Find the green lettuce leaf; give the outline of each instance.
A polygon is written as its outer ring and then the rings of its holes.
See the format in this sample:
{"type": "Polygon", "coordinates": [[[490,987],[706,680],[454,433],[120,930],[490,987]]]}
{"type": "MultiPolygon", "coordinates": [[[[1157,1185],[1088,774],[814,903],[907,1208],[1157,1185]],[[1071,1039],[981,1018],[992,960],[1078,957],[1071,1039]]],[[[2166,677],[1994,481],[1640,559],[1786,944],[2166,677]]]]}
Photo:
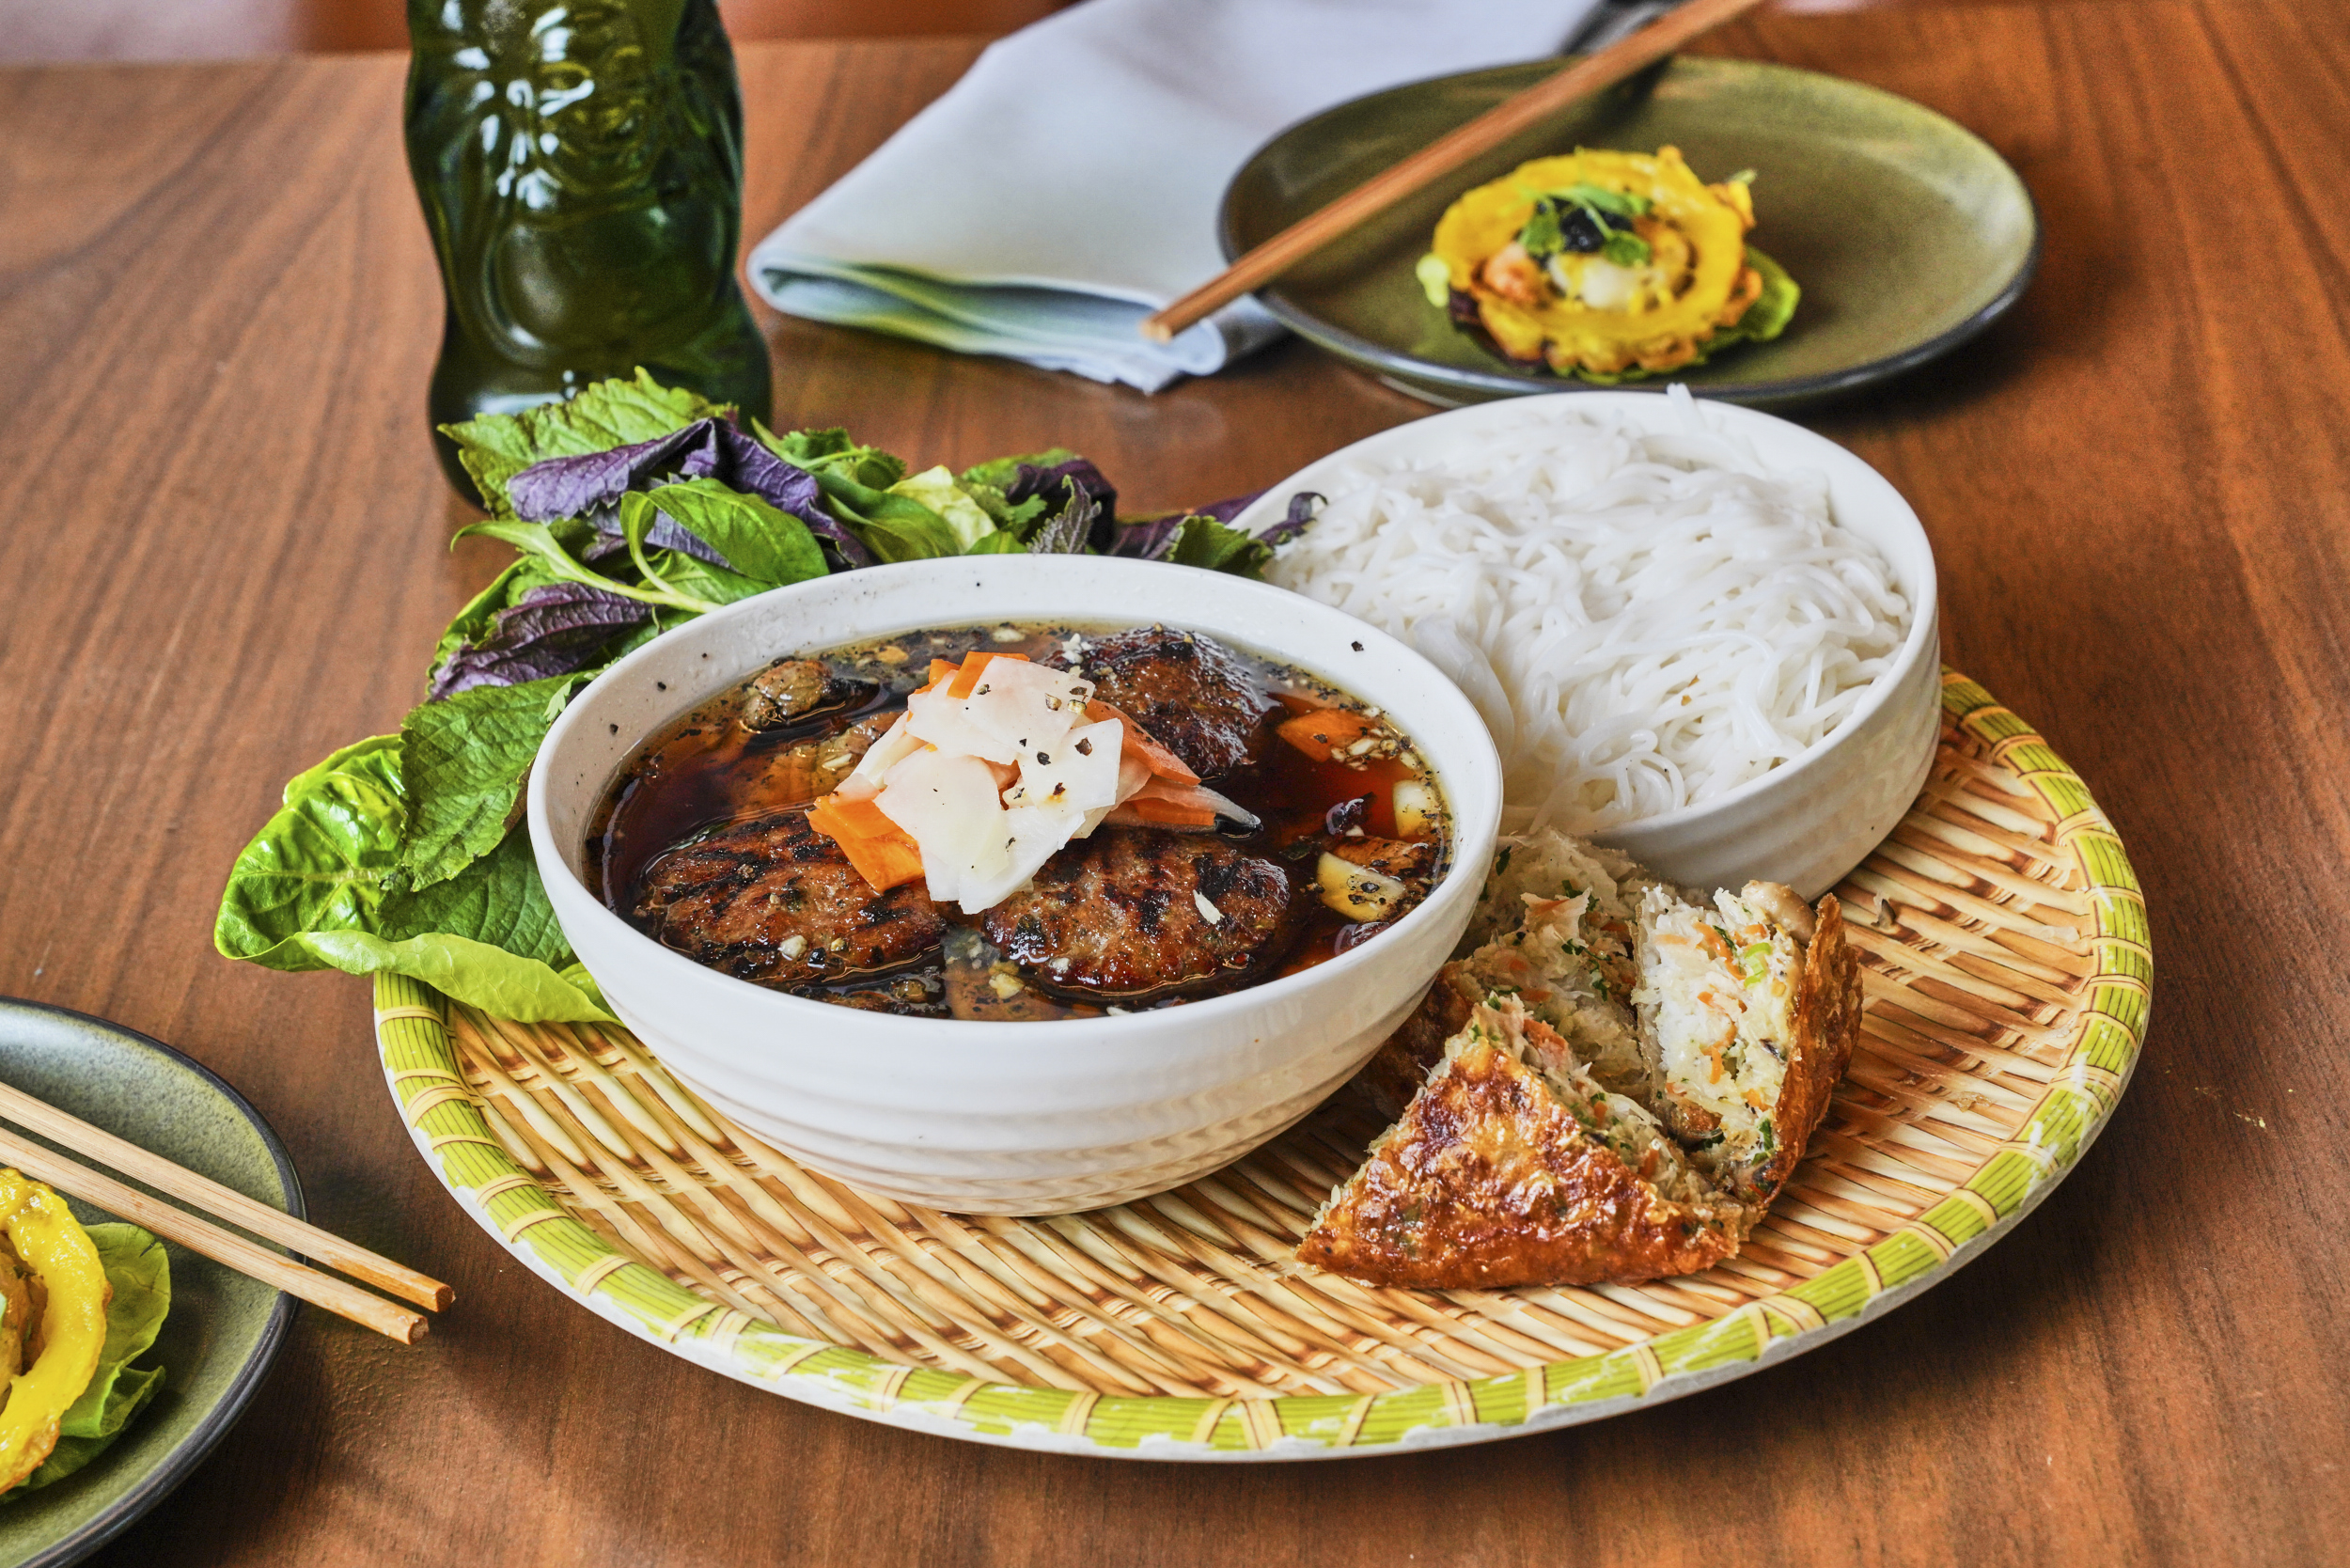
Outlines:
{"type": "Polygon", "coordinates": [[[505,485],[514,475],[544,459],[604,451],[666,434],[701,418],[726,411],[687,390],[664,387],[639,367],[634,381],[615,380],[593,384],[570,399],[504,415],[490,415],[441,429],[458,447],[461,463],[475,480],[493,517],[511,518],[514,514],[505,485]]]}
{"type": "Polygon", "coordinates": [[[1750,340],[1765,341],[1778,337],[1794,315],[1802,290],[1776,260],[1748,246],[1746,258],[1763,278],[1763,290],[1732,330],[1750,340]]]}
{"type": "Polygon", "coordinates": [[[423,888],[450,879],[505,838],[525,779],[546,733],[582,676],[565,675],[507,686],[479,686],[417,707],[401,723],[400,765],[408,815],[399,862],[409,874],[409,887],[423,888]]]}
{"type": "Polygon", "coordinates": [[[400,859],[408,811],[399,736],[380,736],[346,747],[287,785],[286,804],[239,856],[224,891],[215,928],[215,945],[225,956],[288,972],[332,968],[352,973],[395,972],[420,979],[454,997],[524,1021],[609,1019],[608,1011],[556,972],[573,960],[536,870],[525,832],[508,830],[492,850],[447,879],[417,889],[400,859]]]}
{"type": "Polygon", "coordinates": [[[128,1364],[151,1347],[169,1308],[171,1293],[168,1260],[163,1244],[140,1228],[126,1223],[103,1223],[86,1227],[113,1292],[106,1311],[106,1334],[96,1371],[86,1389],[61,1419],[57,1442],[49,1456],[18,1489],[42,1487],[78,1471],[117,1439],[133,1415],[158,1390],[164,1376],[164,1368],[133,1369],[128,1364]]]}
{"type": "Polygon", "coordinates": [[[961,552],[968,552],[995,530],[995,523],[984,508],[960,487],[954,475],[942,464],[905,478],[889,488],[889,494],[916,500],[938,516],[948,525],[961,552]]]}

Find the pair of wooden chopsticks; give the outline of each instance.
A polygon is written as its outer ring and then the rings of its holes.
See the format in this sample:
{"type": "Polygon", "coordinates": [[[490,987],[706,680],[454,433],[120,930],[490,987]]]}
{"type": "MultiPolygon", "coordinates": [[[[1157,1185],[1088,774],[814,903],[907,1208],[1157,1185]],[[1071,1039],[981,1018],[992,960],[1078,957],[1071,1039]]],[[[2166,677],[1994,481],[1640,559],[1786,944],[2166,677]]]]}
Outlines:
{"type": "MultiPolygon", "coordinates": [[[[0,1160],[71,1197],[82,1199],[208,1258],[404,1343],[413,1343],[427,1333],[428,1319],[362,1289],[308,1267],[1,1128],[0,1160]]],[[[330,1267],[430,1309],[445,1309],[454,1298],[450,1286],[372,1253],[99,1129],[14,1088],[0,1084],[0,1116],[57,1141],[195,1207],[201,1208],[330,1267]]]]}
{"type": "Polygon", "coordinates": [[[1655,22],[1500,103],[1253,248],[1213,280],[1141,321],[1142,336],[1162,344],[1242,295],[1264,285],[1316,250],[1382,211],[1535,125],[1575,100],[1610,86],[1670,54],[1694,38],[1761,4],[1762,0],[1691,0],[1655,22]]]}

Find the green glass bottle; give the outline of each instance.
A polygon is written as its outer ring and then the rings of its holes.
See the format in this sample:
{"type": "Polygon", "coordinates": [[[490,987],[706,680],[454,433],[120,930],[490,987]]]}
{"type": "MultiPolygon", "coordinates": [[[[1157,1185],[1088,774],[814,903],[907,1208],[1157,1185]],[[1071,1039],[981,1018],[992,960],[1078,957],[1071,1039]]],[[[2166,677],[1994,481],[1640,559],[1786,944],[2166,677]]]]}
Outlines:
{"type": "MultiPolygon", "coordinates": [[[[408,158],[439,260],[446,302],[445,335],[428,399],[433,427],[559,400],[589,383],[646,368],[658,379],[766,419],[772,400],[769,356],[733,272],[741,227],[742,108],[731,50],[713,0],[408,0],[413,53],[404,116],[408,158]]],[[[434,433],[442,467],[462,494],[475,494],[447,440],[434,433]]]]}

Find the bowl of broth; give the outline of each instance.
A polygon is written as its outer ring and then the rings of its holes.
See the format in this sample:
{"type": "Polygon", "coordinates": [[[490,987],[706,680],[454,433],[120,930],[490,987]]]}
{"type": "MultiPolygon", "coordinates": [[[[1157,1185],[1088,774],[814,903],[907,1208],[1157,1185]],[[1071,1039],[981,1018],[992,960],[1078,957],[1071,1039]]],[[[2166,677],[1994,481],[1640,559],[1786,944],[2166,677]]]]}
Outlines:
{"type": "Polygon", "coordinates": [[[797,1159],[870,1192],[948,1210],[1034,1215],[1102,1206],[1182,1184],[1290,1126],[1346,1079],[1409,1012],[1465,929],[1493,852],[1500,801],[1498,761],[1479,714],[1447,678],[1407,647],[1352,618],[1278,589],[1186,567],[1058,555],[906,563],[780,588],[694,621],[620,661],[572,701],[541,747],[525,807],[538,865],[569,939],[614,1009],[669,1069],[725,1115],[797,1159]],[[946,810],[919,809],[929,779],[974,779],[946,810]],[[875,823],[902,846],[879,859],[854,822],[875,823]],[[991,710],[1018,687],[1030,707],[991,710]]]}

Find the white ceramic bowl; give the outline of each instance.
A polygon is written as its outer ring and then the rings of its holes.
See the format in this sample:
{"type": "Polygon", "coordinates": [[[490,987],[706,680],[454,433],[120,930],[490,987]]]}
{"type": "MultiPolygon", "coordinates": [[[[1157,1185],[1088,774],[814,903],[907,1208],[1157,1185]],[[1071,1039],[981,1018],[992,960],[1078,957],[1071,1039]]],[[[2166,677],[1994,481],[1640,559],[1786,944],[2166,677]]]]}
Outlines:
{"type": "MultiPolygon", "coordinates": [[[[1924,783],[1939,736],[1940,685],[1937,585],[1931,545],[1913,510],[1888,480],[1850,451],[1785,419],[1731,404],[1700,400],[1693,406],[1711,430],[1744,438],[1773,469],[1808,469],[1825,476],[1834,520],[1883,551],[1913,609],[1912,626],[1892,667],[1873,683],[1852,716],[1827,738],[1795,760],[1712,800],[1609,830],[1598,837],[1674,883],[1701,889],[1734,888],[1755,877],[1786,883],[1807,898],[1816,898],[1858,865],[1904,815],[1924,783]]],[[[1652,431],[1684,431],[1688,414],[1662,392],[1575,392],[1501,400],[1452,410],[1382,432],[1318,461],[1271,489],[1235,520],[1246,531],[1260,532],[1283,518],[1291,495],[1299,491],[1333,493],[1355,464],[1436,460],[1489,431],[1568,416],[1592,416],[1652,431]]]]}
{"type": "Polygon", "coordinates": [[[528,786],[527,819],[537,863],[569,940],[618,1013],[671,1070],[727,1116],[801,1161],[874,1193],[954,1211],[1037,1215],[1101,1206],[1171,1187],[1224,1165],[1294,1122],[1355,1071],[1411,1010],[1464,930],[1492,855],[1500,805],[1498,760],[1476,710],[1440,672],[1406,647],[1345,615],[1271,588],[1194,569],[1094,557],[974,557],[861,570],[769,592],[689,623],[619,661],[575,699],[548,734],[528,786]],[[599,800],[631,753],[657,728],[778,657],[923,628],[1008,621],[1124,624],[1157,621],[1202,632],[1306,670],[1386,711],[1431,761],[1453,812],[1453,865],[1421,905],[1376,939],[1298,975],[1180,1007],[1103,1018],[1021,1023],[921,1019],[849,1010],[770,991],[698,964],[637,932],[603,905],[582,881],[586,832],[599,800]]]}

